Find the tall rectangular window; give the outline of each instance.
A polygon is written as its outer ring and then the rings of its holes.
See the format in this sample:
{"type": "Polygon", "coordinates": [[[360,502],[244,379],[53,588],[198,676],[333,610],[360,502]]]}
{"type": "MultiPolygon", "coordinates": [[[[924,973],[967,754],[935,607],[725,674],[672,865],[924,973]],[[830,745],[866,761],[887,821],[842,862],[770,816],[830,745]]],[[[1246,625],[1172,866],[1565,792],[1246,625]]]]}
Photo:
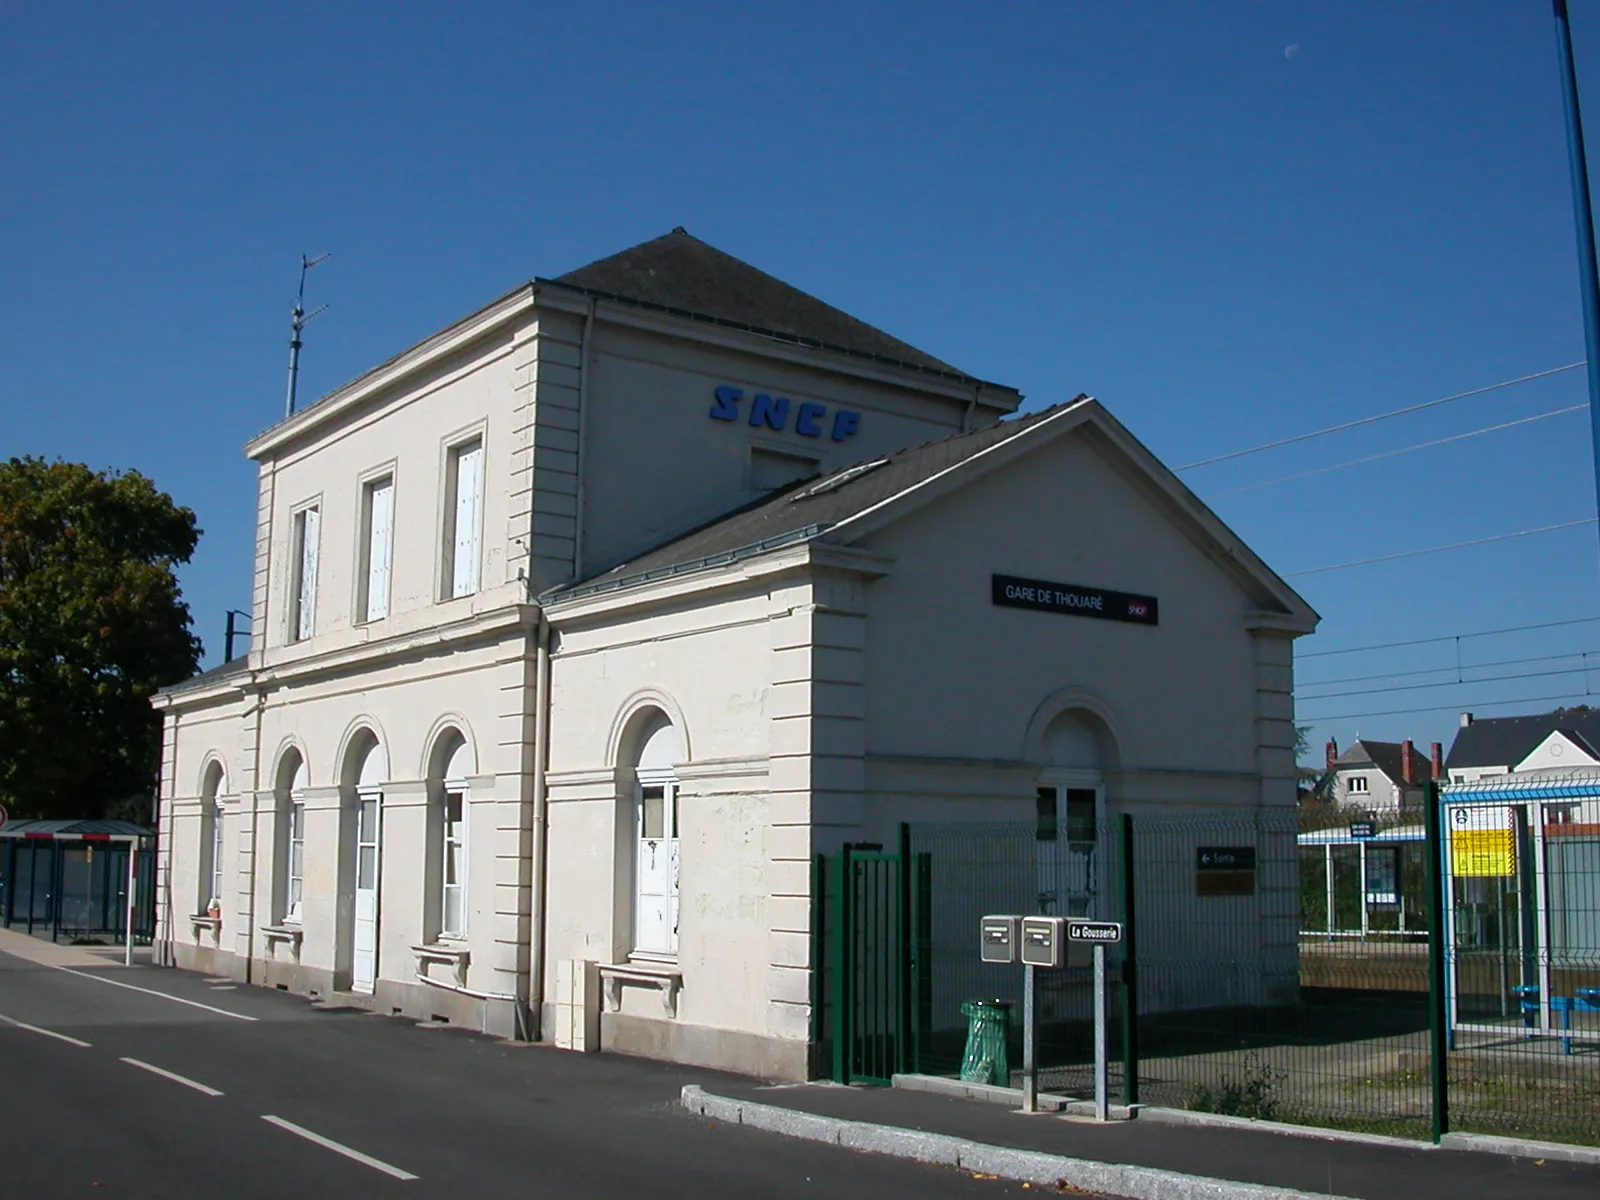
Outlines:
{"type": "Polygon", "coordinates": [[[293,640],[302,640],[311,636],[314,624],[320,526],[320,511],[314,506],[303,509],[295,514],[293,529],[293,555],[294,585],[292,594],[291,631],[293,640]]]}
{"type": "Polygon", "coordinates": [[[464,884],[465,880],[465,842],[466,832],[464,819],[463,794],[458,791],[445,792],[443,807],[443,882],[441,936],[456,938],[464,937],[466,932],[464,884]]]}
{"type": "Polygon", "coordinates": [[[479,583],[479,534],[483,471],[483,446],[481,440],[475,439],[455,447],[450,451],[448,467],[445,542],[446,569],[444,574],[445,598],[456,598],[476,593],[479,583]]]}
{"type": "Polygon", "coordinates": [[[392,477],[366,483],[363,489],[362,508],[363,535],[362,539],[361,590],[358,607],[360,620],[364,622],[379,620],[388,616],[390,565],[393,531],[393,506],[394,494],[392,477]]]}
{"type": "Polygon", "coordinates": [[[305,804],[300,801],[293,801],[289,813],[288,846],[286,877],[286,900],[285,921],[295,923],[301,922],[303,907],[303,871],[305,804]]]}

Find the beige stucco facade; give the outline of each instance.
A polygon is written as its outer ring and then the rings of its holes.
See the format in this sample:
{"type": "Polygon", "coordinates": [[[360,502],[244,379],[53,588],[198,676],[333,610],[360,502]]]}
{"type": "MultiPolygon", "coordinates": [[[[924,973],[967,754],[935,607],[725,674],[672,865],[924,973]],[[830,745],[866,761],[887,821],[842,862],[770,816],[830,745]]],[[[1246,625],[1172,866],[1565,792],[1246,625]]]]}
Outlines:
{"type": "Polygon", "coordinates": [[[570,587],[763,496],[751,476],[796,459],[822,472],[991,424],[1018,405],[1017,393],[965,377],[795,343],[557,287],[528,286],[263,433],[247,449],[261,468],[252,643],[248,658],[166,692],[158,942],[176,964],[389,1012],[796,1079],[812,1070],[811,859],[848,841],[889,841],[899,821],[1029,819],[1058,718],[1093,731],[1107,812],[1284,809],[1293,807],[1292,642],[1316,617],[1093,400],[1062,408],[989,453],[973,455],[831,528],[602,587],[570,587]],[[991,575],[1068,580],[1161,598],[1158,625],[1126,624],[995,606],[991,575]],[[482,447],[478,586],[450,599],[452,455],[464,444],[482,447]],[[671,944],[642,944],[647,805],[676,797],[671,944]],[[811,404],[819,437],[710,417],[719,386],[811,404]],[[394,489],[386,616],[359,621],[371,572],[364,488],[386,478],[394,489]],[[299,529],[307,505],[321,516],[310,636],[298,637],[299,529]],[[461,864],[465,917],[452,929],[439,900],[449,860],[461,864]],[[461,798],[461,822],[441,833],[446,793],[461,798]],[[834,439],[838,410],[858,414],[854,431],[834,439]],[[664,744],[675,760],[635,770],[664,744]],[[358,883],[369,845],[375,879],[358,883]],[[363,797],[380,823],[364,833],[363,797]]]}

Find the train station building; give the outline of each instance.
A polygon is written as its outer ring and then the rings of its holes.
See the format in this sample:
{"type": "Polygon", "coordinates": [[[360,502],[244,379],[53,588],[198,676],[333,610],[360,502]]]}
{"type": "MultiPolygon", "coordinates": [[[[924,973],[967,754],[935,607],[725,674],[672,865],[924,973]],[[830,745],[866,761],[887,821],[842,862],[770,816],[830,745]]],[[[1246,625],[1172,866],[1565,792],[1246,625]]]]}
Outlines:
{"type": "MultiPolygon", "coordinates": [[[[249,654],[164,691],[157,944],[165,961],[311,997],[491,1031],[798,1080],[814,1071],[813,857],[849,843],[891,843],[899,822],[1020,820],[1062,829],[1123,813],[1294,811],[1293,642],[1318,621],[1307,605],[1098,402],[1086,397],[1019,416],[1019,391],[972,376],[677,230],[567,274],[523,285],[274,425],[247,444],[259,483],[249,654]]],[[[1092,912],[1093,895],[1061,901],[1092,912]]]]}

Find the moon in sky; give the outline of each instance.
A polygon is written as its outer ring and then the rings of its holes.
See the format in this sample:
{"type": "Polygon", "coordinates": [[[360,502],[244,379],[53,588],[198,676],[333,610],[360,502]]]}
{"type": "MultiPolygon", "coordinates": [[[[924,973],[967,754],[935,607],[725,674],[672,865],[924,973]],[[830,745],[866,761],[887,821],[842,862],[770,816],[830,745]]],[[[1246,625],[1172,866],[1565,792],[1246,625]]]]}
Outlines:
{"type": "Polygon", "coordinates": [[[1283,52],[1286,59],[1291,59],[1300,51],[1301,47],[1297,42],[1287,45],[1283,52]]]}

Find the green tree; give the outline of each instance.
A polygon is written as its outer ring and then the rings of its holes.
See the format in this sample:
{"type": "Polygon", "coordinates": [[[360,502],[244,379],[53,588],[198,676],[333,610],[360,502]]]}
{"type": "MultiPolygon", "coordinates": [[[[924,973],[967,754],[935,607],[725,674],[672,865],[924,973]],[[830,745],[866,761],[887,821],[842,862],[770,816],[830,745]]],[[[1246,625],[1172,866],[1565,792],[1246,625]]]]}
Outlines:
{"type": "Polygon", "coordinates": [[[194,672],[202,650],[173,572],[190,559],[200,534],[194,515],[137,472],[93,471],[84,465],[28,457],[0,462],[0,800],[18,817],[123,817],[147,822],[158,773],[161,721],[147,701],[157,689],[187,678],[194,672]]]}

